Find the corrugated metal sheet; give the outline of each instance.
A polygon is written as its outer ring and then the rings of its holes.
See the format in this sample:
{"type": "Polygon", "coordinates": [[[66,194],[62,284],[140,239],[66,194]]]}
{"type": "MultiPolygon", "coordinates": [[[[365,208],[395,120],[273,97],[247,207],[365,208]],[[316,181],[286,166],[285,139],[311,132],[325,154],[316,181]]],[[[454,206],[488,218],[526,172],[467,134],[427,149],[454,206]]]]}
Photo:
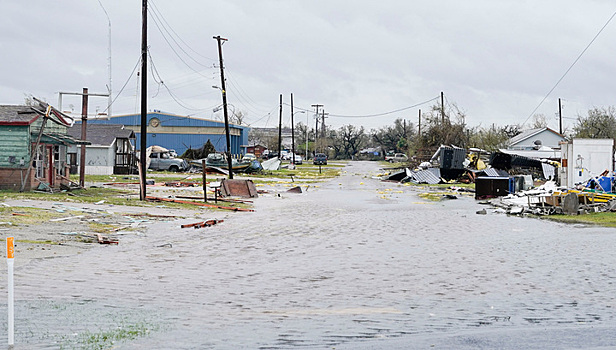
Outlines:
{"type": "Polygon", "coordinates": [[[555,167],[549,164],[545,163],[541,163],[542,165],[543,175],[545,179],[552,180],[555,178],[555,167]]]}
{"type": "Polygon", "coordinates": [[[482,170],[485,174],[486,176],[493,177],[500,177],[505,176],[505,177],[509,175],[507,171],[499,169],[491,168],[487,168],[482,170]]]}
{"type": "Polygon", "coordinates": [[[430,168],[426,170],[412,171],[408,172],[409,177],[412,182],[420,184],[422,183],[429,184],[437,184],[441,182],[440,173],[440,168],[430,168]]]}

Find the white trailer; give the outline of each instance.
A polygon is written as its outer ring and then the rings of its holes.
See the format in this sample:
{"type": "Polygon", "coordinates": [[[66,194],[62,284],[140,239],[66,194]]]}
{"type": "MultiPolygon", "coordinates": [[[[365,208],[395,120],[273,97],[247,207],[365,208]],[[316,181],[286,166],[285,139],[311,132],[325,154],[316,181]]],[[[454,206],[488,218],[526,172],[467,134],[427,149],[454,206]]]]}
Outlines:
{"type": "Polygon", "coordinates": [[[614,170],[614,139],[574,139],[570,141],[560,143],[561,147],[561,162],[562,166],[559,170],[559,185],[571,188],[580,183],[584,183],[596,176],[600,175],[606,171],[611,175],[614,170]]]}

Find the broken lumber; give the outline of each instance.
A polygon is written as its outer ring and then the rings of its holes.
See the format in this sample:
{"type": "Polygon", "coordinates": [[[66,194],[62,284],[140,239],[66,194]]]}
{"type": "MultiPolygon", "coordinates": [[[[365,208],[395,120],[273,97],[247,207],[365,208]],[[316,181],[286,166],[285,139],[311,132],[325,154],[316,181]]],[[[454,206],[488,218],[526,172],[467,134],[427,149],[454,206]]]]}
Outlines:
{"type": "Polygon", "coordinates": [[[168,198],[156,197],[150,196],[146,196],[146,199],[151,201],[168,202],[187,204],[205,207],[221,209],[227,210],[247,212],[254,212],[254,210],[250,209],[234,207],[229,207],[203,203],[197,202],[186,201],[168,198]]]}
{"type": "Polygon", "coordinates": [[[205,227],[210,227],[219,223],[225,222],[222,220],[210,219],[212,220],[208,220],[200,222],[189,224],[185,224],[181,225],[181,228],[194,227],[195,229],[205,227]]]}

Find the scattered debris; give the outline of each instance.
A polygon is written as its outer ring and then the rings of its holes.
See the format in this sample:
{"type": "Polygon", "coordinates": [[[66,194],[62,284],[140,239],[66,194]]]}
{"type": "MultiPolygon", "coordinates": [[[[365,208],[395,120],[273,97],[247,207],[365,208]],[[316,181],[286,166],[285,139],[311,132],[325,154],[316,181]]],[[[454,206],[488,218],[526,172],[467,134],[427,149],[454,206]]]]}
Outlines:
{"type": "Polygon", "coordinates": [[[302,193],[302,191],[301,186],[295,186],[297,187],[293,187],[286,191],[286,192],[291,193],[302,193]]]}
{"type": "Polygon", "coordinates": [[[116,239],[111,239],[108,237],[103,236],[99,233],[96,234],[98,241],[98,243],[101,244],[119,244],[119,241],[116,239]]]}
{"type": "Polygon", "coordinates": [[[248,198],[253,198],[258,197],[258,193],[256,188],[252,180],[237,180],[223,179],[221,183],[221,194],[223,197],[232,196],[236,196],[248,198]]]}
{"type": "Polygon", "coordinates": [[[192,227],[196,229],[206,227],[210,227],[219,223],[221,223],[225,221],[223,220],[212,219],[210,220],[205,221],[189,224],[185,224],[181,225],[181,229],[182,228],[192,227]]]}
{"type": "Polygon", "coordinates": [[[235,211],[250,212],[254,212],[254,210],[245,208],[220,206],[219,205],[196,202],[186,201],[169,198],[156,197],[152,196],[147,196],[146,199],[150,201],[159,202],[161,201],[166,202],[180,203],[193,205],[206,207],[213,208],[229,210],[235,211]]]}
{"type": "Polygon", "coordinates": [[[281,162],[278,157],[275,157],[261,163],[262,167],[265,170],[272,171],[276,171],[280,170],[281,162]]]}

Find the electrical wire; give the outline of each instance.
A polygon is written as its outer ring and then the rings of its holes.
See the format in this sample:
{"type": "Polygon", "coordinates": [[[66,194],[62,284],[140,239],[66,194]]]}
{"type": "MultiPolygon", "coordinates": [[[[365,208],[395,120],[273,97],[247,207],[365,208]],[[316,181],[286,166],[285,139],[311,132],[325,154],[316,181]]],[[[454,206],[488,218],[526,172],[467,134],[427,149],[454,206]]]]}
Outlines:
{"type": "MultiPolygon", "coordinates": [[[[156,5],[152,0],[148,0],[148,4],[149,2],[151,4],[153,9],[159,14],[161,19],[179,40],[190,50],[201,57],[211,61],[216,62],[216,59],[211,58],[204,56],[195,50],[183,40],[171,26],[164,17],[161,12],[156,5]]],[[[197,64],[204,65],[199,62],[189,55],[197,64]]],[[[183,49],[182,51],[186,53],[183,49]]],[[[204,67],[208,67],[210,66],[206,66],[204,67]]]]}
{"type": "Polygon", "coordinates": [[[116,96],[108,107],[104,109],[102,113],[104,113],[108,111],[109,106],[113,106],[115,102],[124,90],[132,78],[139,65],[141,62],[141,55],[140,55],[135,66],[130,74],[128,78],[120,90],[116,95],[116,96]]]}
{"type": "MultiPolygon", "coordinates": [[[[194,72],[199,75],[207,79],[207,76],[204,75],[187,63],[182,57],[176,50],[171,43],[161,28],[159,24],[160,19],[158,19],[155,11],[151,11],[153,12],[149,12],[152,19],[159,32],[160,32],[164,40],[169,46],[175,55],[179,58],[181,62],[194,72]]],[[[194,58],[186,53],[186,51],[180,46],[176,43],[176,44],[180,50],[181,50],[189,57],[194,60],[194,58]]],[[[199,64],[205,67],[209,67],[201,64],[199,64]]]]}
{"type": "Polygon", "coordinates": [[[523,126],[529,120],[545,101],[561,82],[570,71],[573,67],[581,58],[594,42],[608,25],[616,15],[615,11],[603,26],[597,33],[589,43],[582,51],[573,62],[560,78],[549,91],[541,101],[530,114],[522,124],[523,126]]]}
{"type": "Polygon", "coordinates": [[[148,54],[152,71],[153,77],[156,83],[163,86],[167,91],[170,97],[180,106],[188,110],[197,111],[204,111],[205,109],[196,108],[189,105],[179,99],[164,82],[161,77],[154,63],[150,50],[148,50],[148,54]],[[158,81],[156,80],[156,76],[158,76],[158,81]]]}
{"type": "MultiPolygon", "coordinates": [[[[391,114],[418,107],[425,104],[429,103],[440,98],[440,96],[437,96],[428,100],[406,107],[386,112],[376,114],[364,115],[348,115],[328,114],[329,117],[344,118],[369,118],[383,116],[391,114]]],[[[312,109],[301,108],[299,107],[293,107],[296,109],[307,111],[312,111],[312,109]]],[[[282,103],[285,105],[290,106],[288,103],[282,103]]]]}

